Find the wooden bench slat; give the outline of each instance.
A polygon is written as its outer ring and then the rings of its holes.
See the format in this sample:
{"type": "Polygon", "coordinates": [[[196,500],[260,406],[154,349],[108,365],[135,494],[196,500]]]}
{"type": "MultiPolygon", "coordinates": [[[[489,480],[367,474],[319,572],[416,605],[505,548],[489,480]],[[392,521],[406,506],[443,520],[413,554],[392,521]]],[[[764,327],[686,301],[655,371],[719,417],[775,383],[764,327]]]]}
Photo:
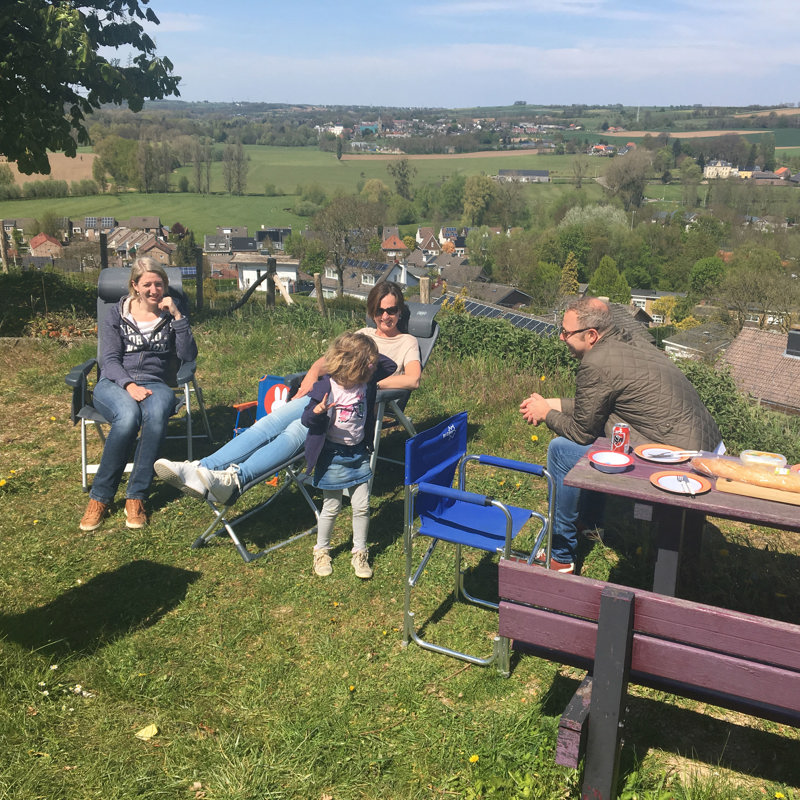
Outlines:
{"type": "MultiPolygon", "coordinates": [[[[643,590],[636,590],[634,628],[645,633],[717,651],[738,657],[800,670],[800,626],[666,596],[643,590]]],[[[597,621],[599,613],[601,591],[612,584],[587,578],[557,573],[511,561],[502,561],[500,565],[500,598],[597,621]]]]}
{"type": "MultiPolygon", "coordinates": [[[[680,693],[677,683],[692,689],[691,696],[718,705],[740,709],[758,709],[768,706],[789,711],[791,719],[800,719],[800,673],[704,650],[634,632],[631,662],[631,680],[636,683],[665,689],[680,693]]],[[[585,666],[594,660],[598,624],[583,619],[556,615],[545,610],[501,601],[499,615],[501,636],[506,636],[556,660],[575,666],[585,666]]]]}

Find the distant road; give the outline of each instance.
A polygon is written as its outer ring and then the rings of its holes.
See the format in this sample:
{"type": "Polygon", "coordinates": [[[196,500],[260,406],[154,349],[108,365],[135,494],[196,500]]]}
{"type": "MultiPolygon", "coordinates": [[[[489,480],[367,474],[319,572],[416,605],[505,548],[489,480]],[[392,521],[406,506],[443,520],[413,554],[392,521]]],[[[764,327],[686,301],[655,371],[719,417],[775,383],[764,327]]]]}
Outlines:
{"type": "MultiPolygon", "coordinates": [[[[764,130],[711,130],[693,131],[667,132],[670,138],[699,138],[716,137],[731,134],[751,134],[764,133],[764,130]]],[[[603,136],[622,138],[641,138],[647,135],[654,137],[658,136],[663,132],[655,131],[627,131],[615,132],[607,131],[602,133],[603,136]]]]}
{"type": "Polygon", "coordinates": [[[342,156],[342,160],[395,160],[399,158],[406,158],[410,161],[417,160],[467,159],[512,156],[516,156],[528,154],[533,155],[542,155],[536,148],[525,149],[494,151],[479,151],[466,153],[448,154],[426,154],[406,155],[401,153],[391,154],[347,154],[342,156]]]}

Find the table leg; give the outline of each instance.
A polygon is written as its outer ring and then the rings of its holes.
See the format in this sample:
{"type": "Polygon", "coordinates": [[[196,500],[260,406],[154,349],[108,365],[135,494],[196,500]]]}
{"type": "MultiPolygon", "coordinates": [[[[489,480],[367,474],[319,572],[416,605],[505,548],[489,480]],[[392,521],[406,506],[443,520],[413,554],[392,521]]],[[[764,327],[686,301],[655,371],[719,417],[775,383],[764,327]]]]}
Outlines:
{"type": "Polygon", "coordinates": [[[701,512],[686,510],[683,539],[683,556],[690,558],[698,558],[701,552],[702,536],[706,519],[706,515],[701,512]]]}
{"type": "Polygon", "coordinates": [[[685,519],[685,510],[672,506],[656,506],[655,518],[657,522],[656,542],[657,550],[653,586],[653,592],[675,597],[685,519]]]}

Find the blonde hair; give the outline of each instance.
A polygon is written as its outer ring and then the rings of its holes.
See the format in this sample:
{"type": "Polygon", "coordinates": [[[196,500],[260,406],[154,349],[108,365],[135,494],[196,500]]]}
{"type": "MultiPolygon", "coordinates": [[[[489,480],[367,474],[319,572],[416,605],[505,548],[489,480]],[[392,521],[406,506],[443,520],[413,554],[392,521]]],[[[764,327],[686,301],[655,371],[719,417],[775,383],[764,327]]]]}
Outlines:
{"type": "Polygon", "coordinates": [[[137,293],[135,287],[141,278],[145,273],[150,272],[157,274],[163,280],[165,293],[169,285],[169,280],[166,272],[162,265],[152,257],[140,257],[135,260],[131,270],[129,282],[129,297],[135,297],[137,293]]]}
{"type": "Polygon", "coordinates": [[[347,332],[340,335],[333,341],[325,355],[326,368],[331,377],[344,386],[350,386],[366,382],[372,374],[372,368],[378,361],[378,351],[375,342],[369,337],[363,334],[347,332]]]}

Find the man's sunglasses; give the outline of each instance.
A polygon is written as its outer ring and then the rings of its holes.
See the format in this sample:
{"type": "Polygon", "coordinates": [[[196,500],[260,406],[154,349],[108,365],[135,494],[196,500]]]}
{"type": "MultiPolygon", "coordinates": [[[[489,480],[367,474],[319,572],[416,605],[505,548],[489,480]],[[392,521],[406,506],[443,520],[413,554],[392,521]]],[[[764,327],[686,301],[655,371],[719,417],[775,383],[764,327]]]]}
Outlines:
{"type": "Polygon", "coordinates": [[[399,306],[397,305],[387,307],[380,307],[378,310],[378,316],[381,316],[385,314],[392,315],[396,315],[399,311],[399,306]]]}

